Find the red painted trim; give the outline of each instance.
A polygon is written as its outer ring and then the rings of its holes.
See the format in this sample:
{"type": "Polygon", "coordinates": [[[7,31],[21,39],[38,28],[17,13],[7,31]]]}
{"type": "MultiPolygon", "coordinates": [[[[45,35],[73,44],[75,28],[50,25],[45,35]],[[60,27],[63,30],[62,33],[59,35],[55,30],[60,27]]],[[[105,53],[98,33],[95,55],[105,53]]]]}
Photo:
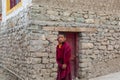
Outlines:
{"type": "Polygon", "coordinates": [[[10,0],[10,9],[11,9],[19,3],[20,2],[22,1],[20,0],[18,2],[17,4],[17,1],[15,0],[10,0]]]}
{"type": "Polygon", "coordinates": [[[10,0],[10,10],[12,7],[12,0],[10,0]]]}
{"type": "Polygon", "coordinates": [[[17,0],[14,0],[14,6],[17,4],[16,1],[17,0]]]}

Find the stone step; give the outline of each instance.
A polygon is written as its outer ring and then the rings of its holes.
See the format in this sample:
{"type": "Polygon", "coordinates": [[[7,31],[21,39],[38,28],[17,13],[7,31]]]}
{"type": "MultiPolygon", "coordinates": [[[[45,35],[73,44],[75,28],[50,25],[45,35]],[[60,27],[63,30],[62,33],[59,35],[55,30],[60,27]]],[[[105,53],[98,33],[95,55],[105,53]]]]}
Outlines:
{"type": "Polygon", "coordinates": [[[115,72],[117,73],[112,73],[104,76],[96,77],[98,78],[88,79],[91,80],[120,80],[120,72],[115,72]]]}

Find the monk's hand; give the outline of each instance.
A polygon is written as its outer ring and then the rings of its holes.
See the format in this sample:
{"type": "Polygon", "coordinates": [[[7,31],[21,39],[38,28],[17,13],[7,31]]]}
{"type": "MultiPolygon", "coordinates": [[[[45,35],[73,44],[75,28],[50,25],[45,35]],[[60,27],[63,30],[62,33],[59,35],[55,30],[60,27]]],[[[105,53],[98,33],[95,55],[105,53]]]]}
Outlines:
{"type": "Polygon", "coordinates": [[[62,67],[62,69],[66,69],[67,65],[65,64],[63,64],[62,67]]]}

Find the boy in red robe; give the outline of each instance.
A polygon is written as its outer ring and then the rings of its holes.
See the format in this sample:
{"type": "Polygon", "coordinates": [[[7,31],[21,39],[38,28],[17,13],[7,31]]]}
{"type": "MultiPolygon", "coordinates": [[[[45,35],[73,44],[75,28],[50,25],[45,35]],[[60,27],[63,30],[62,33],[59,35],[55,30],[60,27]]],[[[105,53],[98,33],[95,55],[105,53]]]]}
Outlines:
{"type": "Polygon", "coordinates": [[[57,78],[56,80],[72,80],[71,77],[71,68],[70,63],[71,53],[71,49],[70,45],[66,42],[66,37],[64,33],[62,33],[58,35],[58,44],[56,48],[56,60],[58,65],[57,78]]]}

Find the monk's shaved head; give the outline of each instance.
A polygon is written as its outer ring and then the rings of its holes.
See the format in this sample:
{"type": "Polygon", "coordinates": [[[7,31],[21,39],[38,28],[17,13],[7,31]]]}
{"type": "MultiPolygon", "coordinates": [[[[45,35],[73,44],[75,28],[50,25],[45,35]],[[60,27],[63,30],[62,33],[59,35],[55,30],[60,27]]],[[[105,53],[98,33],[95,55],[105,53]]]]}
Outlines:
{"type": "Polygon", "coordinates": [[[57,35],[60,36],[58,35],[63,35],[65,38],[66,36],[65,32],[61,32],[57,35]]]}

